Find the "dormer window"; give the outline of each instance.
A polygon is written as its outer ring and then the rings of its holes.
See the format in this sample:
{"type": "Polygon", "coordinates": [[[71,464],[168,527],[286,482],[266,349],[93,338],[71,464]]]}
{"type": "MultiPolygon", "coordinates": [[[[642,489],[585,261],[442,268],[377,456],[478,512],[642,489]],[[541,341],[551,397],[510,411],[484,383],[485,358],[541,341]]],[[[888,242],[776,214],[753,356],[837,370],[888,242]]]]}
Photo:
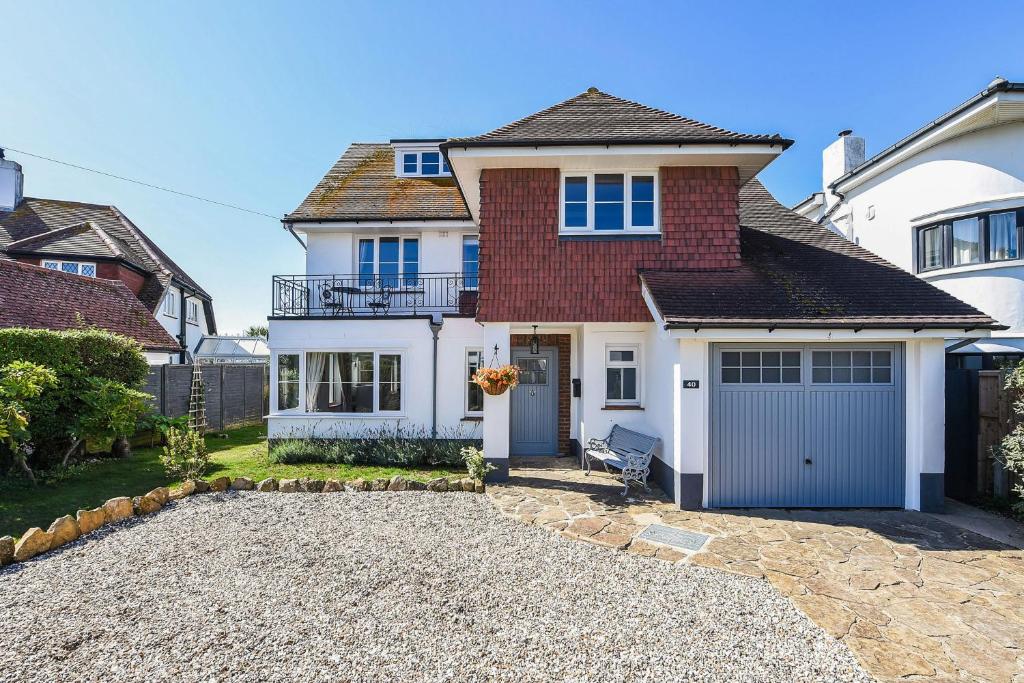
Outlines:
{"type": "Polygon", "coordinates": [[[412,177],[427,177],[450,176],[450,170],[442,154],[436,148],[428,149],[404,149],[398,148],[396,152],[396,170],[399,176],[412,177]]]}
{"type": "Polygon", "coordinates": [[[578,172],[563,172],[561,187],[561,211],[560,232],[569,234],[595,232],[608,234],[657,233],[659,229],[658,216],[658,176],[656,171],[633,171],[605,173],[578,172]]]}

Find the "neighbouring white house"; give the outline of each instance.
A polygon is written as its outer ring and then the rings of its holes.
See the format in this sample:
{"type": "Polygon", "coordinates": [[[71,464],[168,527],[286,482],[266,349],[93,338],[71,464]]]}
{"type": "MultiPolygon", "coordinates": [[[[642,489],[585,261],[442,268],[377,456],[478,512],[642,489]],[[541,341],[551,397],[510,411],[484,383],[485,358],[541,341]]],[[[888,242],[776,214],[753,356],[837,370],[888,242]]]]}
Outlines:
{"type": "Polygon", "coordinates": [[[177,340],[178,348],[172,351],[146,351],[150,364],[187,363],[204,337],[217,334],[211,296],[115,206],[54,199],[23,197],[24,176],[20,165],[4,157],[0,149],[0,259],[7,259],[83,277],[121,281],[169,334],[177,340]]]}
{"type": "Polygon", "coordinates": [[[849,239],[992,316],[1009,329],[992,333],[991,339],[951,339],[948,346],[951,368],[994,369],[1024,360],[1024,253],[1020,235],[1024,224],[1024,84],[997,78],[978,94],[870,158],[865,159],[865,141],[846,130],[823,153],[822,188],[793,208],[796,212],[829,227],[849,239]]]}
{"type": "Polygon", "coordinates": [[[767,506],[940,508],[943,500],[943,432],[944,339],[983,336],[1000,327],[992,318],[777,203],[755,176],[792,143],[777,135],[739,134],[590,89],[577,96],[485,134],[466,138],[352,144],[283,224],[306,245],[306,272],[274,276],[269,341],[272,360],[269,438],[349,438],[385,424],[428,433],[481,438],[495,478],[508,477],[510,456],[576,455],[619,425],[658,439],[650,474],[682,508],[767,506]],[[520,386],[499,395],[484,394],[471,380],[478,368],[509,363],[520,367],[520,386]]]}

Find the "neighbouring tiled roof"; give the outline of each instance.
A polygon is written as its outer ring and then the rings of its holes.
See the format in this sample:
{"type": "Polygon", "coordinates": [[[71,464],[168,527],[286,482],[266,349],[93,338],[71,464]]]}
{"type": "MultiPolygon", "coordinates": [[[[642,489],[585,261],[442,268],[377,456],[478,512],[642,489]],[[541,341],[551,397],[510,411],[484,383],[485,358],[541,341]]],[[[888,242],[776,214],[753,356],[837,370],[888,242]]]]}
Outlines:
{"type": "Polygon", "coordinates": [[[145,349],[155,351],[178,351],[181,347],[122,282],[74,275],[8,260],[0,260],[0,328],[19,327],[59,330],[79,329],[83,327],[96,327],[137,340],[145,349]]]}
{"type": "Polygon", "coordinates": [[[647,270],[640,274],[660,313],[669,325],[683,327],[757,326],[762,327],[937,328],[977,328],[1006,329],[984,313],[817,224],[785,208],[755,179],[747,183],[740,191],[741,267],[728,270],[647,270]]]}
{"type": "Polygon", "coordinates": [[[481,135],[450,140],[445,147],[486,146],[611,144],[701,144],[716,143],[739,144],[779,144],[786,148],[793,142],[778,135],[763,135],[738,133],[624,99],[590,88],[585,92],[567,100],[481,135]]]}
{"type": "MultiPolygon", "coordinates": [[[[0,260],[11,246],[18,250],[26,245],[39,244],[29,238],[51,239],[56,230],[58,240],[64,237],[76,227],[88,223],[111,239],[116,249],[124,251],[124,261],[151,273],[139,297],[148,310],[155,311],[159,305],[166,287],[172,277],[209,300],[211,296],[132,222],[114,206],[51,199],[25,198],[14,211],[0,215],[0,260]]],[[[94,239],[88,244],[77,243],[89,250],[81,256],[103,256],[95,251],[99,248],[94,239]]],[[[212,307],[208,304],[205,308],[209,330],[216,330],[212,307]]],[[[80,238],[87,241],[93,238],[80,238]]]]}
{"type": "Polygon", "coordinates": [[[290,222],[312,220],[383,220],[470,219],[469,212],[453,178],[449,177],[395,177],[394,150],[389,143],[356,143],[351,145],[306,198],[285,220],[290,222]]]}
{"type": "Polygon", "coordinates": [[[130,247],[122,240],[108,234],[90,220],[82,223],[42,233],[9,243],[5,250],[10,254],[33,254],[57,256],[72,255],[87,257],[112,258],[121,259],[142,270],[146,270],[145,264],[133,254],[130,247]]]}

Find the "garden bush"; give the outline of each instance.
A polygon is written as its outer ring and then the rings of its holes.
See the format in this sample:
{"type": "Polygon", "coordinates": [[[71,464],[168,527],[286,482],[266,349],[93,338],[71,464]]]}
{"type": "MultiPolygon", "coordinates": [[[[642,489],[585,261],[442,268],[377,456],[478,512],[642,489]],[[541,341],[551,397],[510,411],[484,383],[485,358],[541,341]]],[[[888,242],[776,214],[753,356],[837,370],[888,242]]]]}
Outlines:
{"type": "Polygon", "coordinates": [[[480,440],[468,438],[458,429],[441,429],[437,439],[431,438],[430,431],[422,427],[403,427],[396,424],[368,428],[356,436],[336,439],[312,437],[300,430],[282,439],[276,439],[270,444],[269,455],[271,462],[284,464],[311,463],[422,467],[445,466],[461,467],[464,463],[461,448],[478,445],[480,440]]]}
{"type": "Polygon", "coordinates": [[[167,445],[162,449],[161,461],[167,474],[172,477],[183,479],[197,479],[203,476],[209,465],[209,455],[204,437],[199,431],[188,427],[171,427],[166,434],[167,445]]]}
{"type": "Polygon", "coordinates": [[[137,420],[144,411],[149,396],[137,390],[145,380],[149,368],[140,345],[135,341],[99,330],[91,329],[58,332],[47,330],[10,328],[0,330],[0,367],[20,360],[48,368],[55,375],[56,384],[24,402],[24,409],[32,416],[29,439],[29,466],[46,469],[66,461],[67,455],[83,442],[92,452],[108,449],[115,438],[133,434],[137,420]]]}

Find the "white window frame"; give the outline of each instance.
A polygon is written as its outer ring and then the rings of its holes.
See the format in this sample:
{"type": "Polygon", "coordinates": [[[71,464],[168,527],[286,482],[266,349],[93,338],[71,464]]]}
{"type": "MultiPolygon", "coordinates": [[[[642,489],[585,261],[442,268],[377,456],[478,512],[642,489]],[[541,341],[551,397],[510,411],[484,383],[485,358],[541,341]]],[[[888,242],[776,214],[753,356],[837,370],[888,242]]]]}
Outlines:
{"type": "Polygon", "coordinates": [[[305,397],[304,377],[305,369],[305,356],[304,351],[295,349],[273,351],[271,382],[271,392],[270,401],[271,413],[276,414],[289,415],[301,413],[305,397]],[[279,358],[283,355],[297,355],[299,360],[298,393],[298,403],[295,408],[283,409],[278,408],[279,394],[279,358]]]}
{"type": "Polygon", "coordinates": [[[393,418],[404,419],[407,415],[410,396],[407,388],[409,368],[407,350],[400,348],[376,348],[355,347],[351,348],[325,348],[281,349],[273,352],[273,370],[271,390],[271,403],[273,414],[292,417],[315,418],[320,420],[332,418],[341,420],[393,418]],[[308,353],[370,353],[374,354],[373,412],[361,413],[326,412],[308,412],[307,402],[306,359],[308,353]],[[401,371],[400,383],[401,409],[397,411],[379,411],[380,387],[380,379],[379,364],[381,355],[395,355],[400,357],[401,371]],[[278,356],[299,354],[299,405],[296,409],[280,410],[276,409],[278,398],[278,356]]]}
{"type": "Polygon", "coordinates": [[[809,364],[809,384],[818,387],[881,387],[894,386],[896,371],[896,351],[891,348],[863,348],[851,347],[843,348],[811,347],[808,360],[809,364]],[[851,366],[837,366],[850,369],[851,377],[850,382],[838,382],[832,381],[832,376],[836,366],[831,362],[835,353],[849,353],[851,357],[851,366]],[[854,368],[868,369],[872,379],[868,382],[853,382],[853,372],[854,368]],[[854,366],[853,361],[853,354],[858,352],[865,352],[870,354],[870,366],[854,366]],[[829,353],[829,366],[815,366],[814,361],[814,353],[829,353]],[[874,369],[889,369],[889,381],[874,382],[874,369]],[[830,378],[828,382],[815,380],[814,375],[814,370],[828,368],[830,378]],[[874,365],[875,353],[887,353],[889,357],[889,365],[874,365]]]}
{"type": "MultiPolygon", "coordinates": [[[[356,275],[357,281],[361,281],[362,277],[359,270],[361,264],[360,253],[360,242],[373,240],[374,246],[374,279],[380,279],[380,239],[399,239],[399,259],[398,263],[399,269],[398,278],[401,289],[407,289],[403,281],[406,276],[405,269],[404,248],[406,240],[414,240],[418,241],[417,258],[417,278],[423,277],[422,262],[423,239],[421,235],[391,235],[357,236],[355,240],[355,251],[354,258],[355,264],[352,272],[356,275]]],[[[364,288],[372,289],[372,286],[364,288]]]]}
{"type": "Polygon", "coordinates": [[[559,233],[565,235],[605,235],[613,237],[617,235],[660,234],[660,181],[658,169],[632,170],[609,169],[600,171],[562,171],[559,184],[559,233]],[[624,178],[624,228],[620,230],[599,230],[595,229],[595,175],[622,174],[624,178]],[[587,225],[583,227],[566,227],[565,222],[565,182],[568,177],[587,177],[587,225]],[[632,227],[632,179],[637,176],[652,176],[654,181],[653,196],[653,226],[632,227]]]}
{"type": "Polygon", "coordinates": [[[198,325],[199,313],[199,306],[198,302],[192,299],[188,299],[186,302],[186,321],[198,325]]]}
{"type": "Polygon", "coordinates": [[[471,411],[469,408],[469,384],[471,380],[471,376],[469,373],[469,357],[471,353],[479,353],[479,367],[483,367],[484,363],[483,347],[468,347],[465,349],[464,360],[465,383],[464,394],[464,414],[468,417],[481,417],[484,411],[471,411]]]}
{"type": "Polygon", "coordinates": [[[68,272],[63,270],[64,264],[74,264],[76,267],[76,272],[67,274],[74,274],[82,276],[95,278],[98,276],[97,269],[97,265],[95,262],[63,260],[55,259],[43,259],[39,262],[42,267],[60,272],[68,272]],[[86,266],[92,266],[93,270],[93,275],[85,275],[81,273],[82,268],[86,266]],[[52,269],[49,264],[53,264],[52,269]]]}
{"type": "Polygon", "coordinates": [[[446,160],[444,154],[440,152],[439,148],[429,149],[402,149],[396,149],[396,175],[399,177],[421,177],[426,178],[451,177],[450,167],[446,170],[446,160]],[[422,169],[423,162],[421,156],[425,153],[437,153],[439,156],[438,173],[434,174],[423,174],[422,169]],[[410,173],[405,170],[405,155],[414,155],[416,158],[416,172],[410,173]]]}
{"type": "Polygon", "coordinates": [[[464,233],[460,242],[460,271],[463,276],[463,289],[474,291],[479,288],[479,259],[480,237],[478,233],[464,233]],[[465,253],[465,243],[468,238],[476,239],[477,243],[477,272],[476,274],[477,286],[469,286],[466,282],[465,278],[467,277],[465,269],[466,261],[464,257],[465,253]]]}
{"type": "Polygon", "coordinates": [[[172,318],[178,318],[179,316],[177,308],[177,292],[169,289],[165,294],[162,307],[163,314],[172,318]]]}
{"type": "Polygon", "coordinates": [[[643,403],[642,383],[642,359],[641,348],[639,344],[618,343],[606,345],[604,361],[604,405],[611,406],[641,407],[643,403]],[[607,370],[616,368],[636,368],[636,376],[635,399],[608,399],[608,375],[607,370]],[[632,351],[634,360],[631,362],[610,360],[612,351],[632,351]]]}

